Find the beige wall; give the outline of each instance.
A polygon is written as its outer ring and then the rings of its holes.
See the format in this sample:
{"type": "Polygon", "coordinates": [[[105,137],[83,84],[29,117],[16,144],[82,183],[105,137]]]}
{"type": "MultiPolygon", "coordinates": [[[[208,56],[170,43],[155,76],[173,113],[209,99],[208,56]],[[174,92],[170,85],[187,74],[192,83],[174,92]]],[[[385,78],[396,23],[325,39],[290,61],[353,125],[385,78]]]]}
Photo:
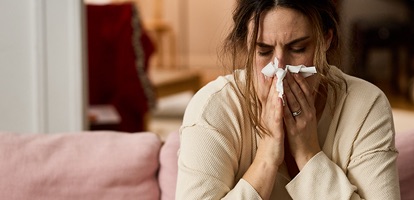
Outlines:
{"type": "MultiPolygon", "coordinates": [[[[184,64],[188,63],[190,67],[209,68],[219,67],[217,59],[217,51],[221,43],[231,24],[231,15],[233,8],[234,0],[228,0],[224,1],[216,0],[203,1],[179,0],[164,0],[165,4],[164,11],[166,21],[172,24],[174,31],[177,35],[178,47],[178,52],[185,58],[178,61],[184,64]],[[183,4],[187,5],[187,11],[179,9],[183,4]],[[183,15],[183,12],[188,13],[183,15]]],[[[342,34],[346,44],[352,43],[350,28],[353,22],[359,20],[397,19],[399,21],[407,21],[408,11],[403,1],[387,0],[343,0],[340,11],[342,22],[343,32],[342,34]]],[[[152,5],[154,0],[136,0],[140,6],[142,11],[143,17],[147,20],[151,18],[152,5]]],[[[345,71],[352,63],[352,59],[350,56],[350,49],[344,49],[344,65],[345,71]]],[[[373,57],[380,57],[387,60],[387,56],[375,55],[373,57]]],[[[384,63],[384,60],[377,59],[379,63],[384,63]]]]}
{"type": "MultiPolygon", "coordinates": [[[[220,0],[198,1],[183,0],[171,0],[167,1],[164,1],[164,20],[172,26],[177,42],[177,61],[179,66],[186,66],[194,68],[218,68],[217,55],[217,49],[220,45],[230,24],[231,13],[233,8],[233,0],[228,0],[224,1],[220,0]]],[[[153,0],[138,0],[138,5],[142,11],[142,15],[145,21],[150,21],[153,13],[153,0]]]]}
{"type": "MultiPolygon", "coordinates": [[[[219,0],[199,1],[185,0],[164,0],[163,17],[166,22],[171,25],[176,42],[176,49],[178,66],[188,66],[194,68],[217,68],[218,64],[217,59],[217,49],[221,42],[224,38],[225,34],[228,29],[234,0],[227,0],[225,1],[219,0]]],[[[152,19],[154,12],[154,6],[155,0],[87,0],[87,2],[98,3],[119,2],[134,1],[138,6],[143,20],[148,24],[152,19]]],[[[167,47],[164,53],[169,54],[168,47],[168,41],[165,41],[167,47]]],[[[168,57],[164,60],[169,61],[168,57]]],[[[155,65],[156,62],[151,62],[155,65]]]]}
{"type": "MultiPolygon", "coordinates": [[[[207,1],[175,0],[164,0],[164,7],[163,12],[165,21],[171,24],[177,41],[177,52],[179,65],[187,65],[193,68],[199,68],[203,69],[218,68],[217,51],[224,37],[230,26],[232,12],[234,0],[211,0],[207,1]]],[[[342,22],[342,34],[346,45],[352,42],[350,28],[353,22],[357,20],[370,20],[384,18],[394,18],[401,21],[407,20],[407,9],[402,1],[388,0],[343,0],[340,11],[342,22]]],[[[146,22],[150,21],[152,17],[154,0],[111,0],[116,2],[131,1],[135,1],[140,8],[142,16],[146,22]]],[[[345,48],[343,54],[343,67],[347,70],[352,64],[351,49],[345,48]]],[[[110,0],[88,0],[91,1],[112,1],[110,0]]],[[[378,63],[385,63],[380,58],[378,63]]],[[[375,57],[388,58],[380,55],[375,57]]]]}

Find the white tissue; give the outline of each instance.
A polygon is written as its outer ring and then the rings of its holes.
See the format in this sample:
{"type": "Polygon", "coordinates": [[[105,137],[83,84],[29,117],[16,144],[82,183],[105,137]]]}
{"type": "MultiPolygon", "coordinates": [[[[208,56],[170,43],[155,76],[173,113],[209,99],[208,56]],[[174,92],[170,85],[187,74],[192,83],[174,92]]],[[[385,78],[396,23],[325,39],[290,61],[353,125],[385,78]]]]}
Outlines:
{"type": "Polygon", "coordinates": [[[276,85],[276,89],[279,93],[279,97],[283,99],[282,97],[284,93],[283,86],[283,79],[285,78],[287,71],[291,72],[292,73],[301,73],[304,78],[308,77],[316,73],[317,73],[316,68],[315,66],[307,67],[303,65],[294,66],[290,65],[286,65],[285,69],[280,68],[278,67],[279,63],[277,58],[275,57],[274,61],[266,65],[261,71],[266,77],[274,77],[276,74],[277,80],[276,85]]]}
{"type": "Polygon", "coordinates": [[[277,69],[279,69],[278,66],[278,61],[276,57],[274,60],[274,62],[271,62],[264,67],[261,71],[265,76],[269,77],[273,77],[276,73],[277,69]]]}

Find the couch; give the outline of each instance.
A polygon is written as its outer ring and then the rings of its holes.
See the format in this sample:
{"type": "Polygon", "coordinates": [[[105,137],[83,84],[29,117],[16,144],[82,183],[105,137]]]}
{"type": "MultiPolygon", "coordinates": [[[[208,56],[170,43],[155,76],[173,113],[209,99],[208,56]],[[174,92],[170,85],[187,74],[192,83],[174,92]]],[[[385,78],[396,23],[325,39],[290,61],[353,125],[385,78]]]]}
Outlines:
{"type": "Polygon", "coordinates": [[[401,197],[402,200],[414,200],[414,191],[413,187],[414,183],[414,128],[413,130],[397,133],[395,138],[396,148],[398,149],[399,153],[397,161],[398,169],[399,173],[401,197]]]}
{"type": "Polygon", "coordinates": [[[67,134],[21,134],[4,132],[0,133],[0,199],[15,200],[76,200],[127,200],[131,199],[150,200],[162,199],[163,200],[174,199],[177,165],[177,152],[179,145],[178,132],[171,133],[163,143],[155,133],[143,132],[135,134],[107,131],[93,131],[67,134]]]}
{"type": "MultiPolygon", "coordinates": [[[[32,134],[0,133],[0,199],[15,200],[29,199],[34,200],[62,200],[72,199],[99,200],[128,199],[151,200],[158,199],[165,200],[174,199],[175,193],[177,170],[177,152],[179,148],[179,139],[178,132],[170,133],[163,143],[155,133],[145,132],[132,134],[104,131],[95,131],[67,134],[32,134]]],[[[414,199],[414,191],[412,187],[414,183],[414,130],[406,133],[397,133],[396,138],[396,146],[400,153],[397,161],[400,179],[401,195],[403,200],[409,200],[414,199]]]]}

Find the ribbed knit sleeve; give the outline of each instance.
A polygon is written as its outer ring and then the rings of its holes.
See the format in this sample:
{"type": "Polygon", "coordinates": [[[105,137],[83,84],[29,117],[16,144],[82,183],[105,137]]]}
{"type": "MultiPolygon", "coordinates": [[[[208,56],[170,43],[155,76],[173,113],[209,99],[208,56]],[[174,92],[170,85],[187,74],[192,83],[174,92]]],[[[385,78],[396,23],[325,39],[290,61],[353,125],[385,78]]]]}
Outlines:
{"type": "Polygon", "coordinates": [[[392,114],[390,105],[385,95],[375,86],[362,80],[347,76],[345,76],[348,82],[349,92],[341,98],[342,104],[336,106],[335,112],[328,138],[325,145],[331,148],[329,158],[324,152],[320,152],[309,161],[302,170],[286,187],[289,193],[293,199],[341,199],[345,200],[352,199],[392,200],[400,198],[396,160],[398,153],[395,148],[395,138],[392,114]]]}
{"type": "Polygon", "coordinates": [[[293,199],[307,199],[311,200],[326,199],[345,200],[352,199],[351,197],[357,189],[355,186],[350,183],[345,173],[322,152],[320,152],[312,158],[302,170],[286,187],[289,193],[293,199]]]}
{"type": "Polygon", "coordinates": [[[365,117],[352,145],[352,152],[350,156],[349,163],[347,167],[349,180],[359,189],[357,193],[366,199],[400,199],[398,175],[396,161],[398,153],[395,147],[395,133],[391,108],[385,95],[380,91],[376,92],[375,88],[366,87],[360,92],[364,94],[360,100],[368,101],[373,103],[367,105],[365,109],[361,109],[361,111],[366,111],[360,114],[365,117]],[[368,97],[369,93],[374,94],[368,97]]]}
{"type": "Polygon", "coordinates": [[[229,141],[220,134],[212,130],[205,129],[201,127],[188,127],[183,130],[181,146],[178,165],[179,170],[177,186],[176,199],[261,199],[257,192],[243,179],[235,180],[235,178],[238,168],[237,152],[229,141]]]}
{"type": "Polygon", "coordinates": [[[250,124],[243,122],[246,118],[243,111],[241,98],[231,84],[226,78],[220,78],[199,91],[192,99],[187,107],[180,133],[181,146],[179,151],[176,199],[247,199],[252,200],[261,198],[253,187],[246,181],[241,178],[244,173],[251,164],[255,150],[254,135],[251,131],[250,124]]]}

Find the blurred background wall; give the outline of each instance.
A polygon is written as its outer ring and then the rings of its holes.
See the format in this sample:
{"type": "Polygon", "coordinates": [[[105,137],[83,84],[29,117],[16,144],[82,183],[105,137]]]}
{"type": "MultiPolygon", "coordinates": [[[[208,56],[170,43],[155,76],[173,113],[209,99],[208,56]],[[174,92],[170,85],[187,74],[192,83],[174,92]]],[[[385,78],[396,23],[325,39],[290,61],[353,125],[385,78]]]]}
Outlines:
{"type": "MultiPolygon", "coordinates": [[[[176,40],[177,60],[177,65],[183,67],[200,68],[203,70],[210,70],[215,75],[222,73],[220,70],[220,63],[217,59],[217,52],[231,25],[231,15],[233,8],[234,0],[219,1],[219,0],[203,1],[175,0],[87,0],[87,2],[99,3],[118,2],[117,3],[134,1],[139,8],[143,19],[149,30],[154,20],[161,19],[171,27],[176,40]]],[[[354,64],[354,59],[352,50],[350,45],[354,42],[352,36],[352,27],[355,22],[360,21],[376,21],[393,19],[400,22],[406,22],[410,20],[409,14],[410,10],[406,3],[410,0],[343,0],[339,1],[339,10],[341,18],[342,34],[344,44],[343,48],[342,67],[345,71],[350,73],[354,64]]],[[[380,50],[372,52],[375,59],[370,59],[370,65],[374,65],[385,69],[384,63],[388,63],[389,55],[380,50]]],[[[165,56],[169,56],[168,48],[164,48],[165,52],[165,56]]],[[[211,78],[205,75],[204,80],[208,82],[211,78]]],[[[157,65],[155,60],[152,65],[157,65]]]]}
{"type": "MultiPolygon", "coordinates": [[[[4,130],[38,132],[48,132],[77,130],[86,129],[87,119],[85,108],[87,93],[85,89],[85,62],[84,33],[85,29],[83,1],[65,0],[1,0],[0,5],[0,98],[0,128],[4,130]]],[[[221,1],[217,0],[201,1],[179,0],[128,0],[135,2],[148,32],[153,33],[156,22],[161,21],[168,27],[170,38],[163,39],[163,46],[164,65],[175,65],[179,68],[200,70],[203,84],[224,73],[217,58],[217,52],[223,39],[231,26],[231,15],[233,8],[234,0],[221,1]],[[171,58],[174,53],[175,59],[171,58]]],[[[410,10],[403,0],[343,0],[340,4],[340,13],[342,21],[343,35],[345,39],[343,62],[343,68],[350,73],[354,64],[353,51],[349,46],[353,41],[351,32],[353,23],[357,21],[370,20],[393,19],[403,22],[412,20],[409,16],[410,10]]],[[[381,49],[371,52],[368,66],[376,68],[387,68],[394,67],[387,64],[390,58],[389,53],[381,49]]],[[[87,3],[95,3],[100,4],[122,2],[127,0],[86,0],[87,3]]],[[[157,67],[159,62],[156,54],[151,61],[152,66],[157,67]]]]}
{"type": "Polygon", "coordinates": [[[83,42],[83,2],[70,0],[1,0],[0,5],[0,116],[0,130],[26,132],[49,132],[82,130],[86,128],[85,109],[85,87],[84,72],[85,66],[83,42]]]}

